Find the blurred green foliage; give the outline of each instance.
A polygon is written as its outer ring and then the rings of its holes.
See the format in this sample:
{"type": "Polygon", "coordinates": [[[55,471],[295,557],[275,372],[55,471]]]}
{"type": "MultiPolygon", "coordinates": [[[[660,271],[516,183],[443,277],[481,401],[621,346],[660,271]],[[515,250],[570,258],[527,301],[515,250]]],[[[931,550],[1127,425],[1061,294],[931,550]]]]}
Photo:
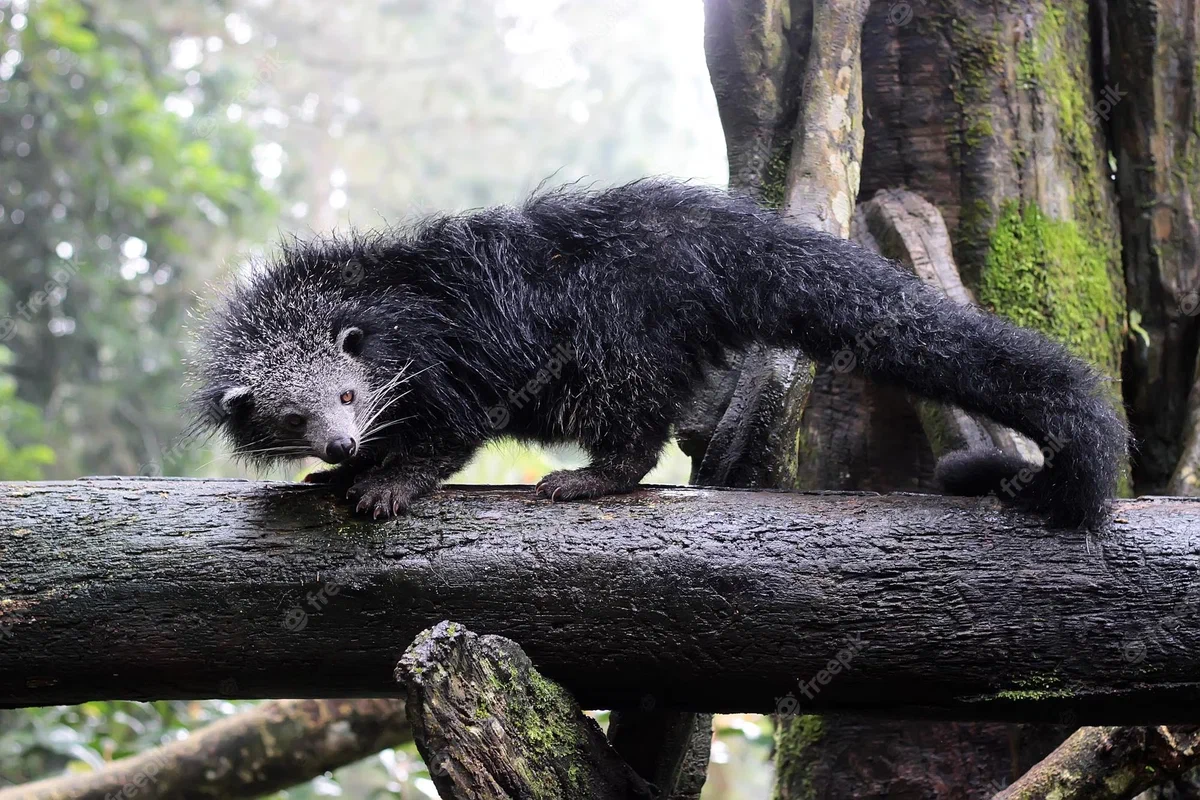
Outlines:
{"type": "MultiPolygon", "coordinates": [[[[64,478],[96,472],[132,474],[144,470],[183,428],[178,412],[183,351],[179,330],[202,280],[213,273],[213,259],[242,234],[263,235],[274,208],[274,196],[259,185],[251,154],[254,132],[225,119],[220,93],[231,90],[228,82],[183,74],[169,64],[169,12],[161,20],[136,11],[145,7],[113,0],[88,4],[77,0],[0,1],[0,40],[5,48],[0,74],[0,253],[3,265],[5,316],[0,328],[13,357],[5,369],[16,382],[16,397],[43,410],[45,443],[58,455],[49,474],[64,478]],[[203,96],[203,104],[187,117],[178,113],[181,92],[192,87],[203,96]]],[[[193,8],[189,24],[219,29],[222,15],[216,5],[193,8]]]]}
{"type": "MultiPolygon", "coordinates": [[[[41,411],[34,405],[18,398],[16,381],[12,376],[0,374],[0,480],[36,480],[43,477],[44,468],[55,462],[54,450],[44,443],[45,433],[41,411]]],[[[11,351],[0,345],[0,366],[5,366],[11,362],[11,351]]]]}

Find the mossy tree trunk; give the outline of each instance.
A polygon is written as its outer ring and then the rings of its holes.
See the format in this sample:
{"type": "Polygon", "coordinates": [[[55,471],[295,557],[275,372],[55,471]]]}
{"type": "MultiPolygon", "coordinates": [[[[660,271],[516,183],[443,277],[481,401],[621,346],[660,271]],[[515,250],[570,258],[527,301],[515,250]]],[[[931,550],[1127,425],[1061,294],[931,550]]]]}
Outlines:
{"type": "MultiPolygon", "coordinates": [[[[942,215],[964,283],[981,305],[1057,339],[1113,377],[1116,398],[1129,329],[1109,122],[1123,109],[1109,73],[1107,13],[1102,2],[1021,0],[999,5],[978,0],[872,0],[862,31],[860,74],[853,64],[804,94],[805,78],[819,73],[810,62],[837,30],[821,23],[840,3],[775,2],[776,13],[759,13],[761,2],[709,0],[708,53],[730,148],[732,182],[758,190],[768,202],[797,198],[778,183],[803,169],[794,160],[804,141],[780,148],[789,114],[798,121],[790,130],[815,135],[801,123],[806,102],[822,103],[831,130],[852,128],[859,107],[865,136],[860,197],[869,201],[878,191],[906,188],[930,202],[942,215]],[[774,111],[768,149],[746,147],[745,108],[774,111]],[[747,184],[737,159],[748,151],[766,166],[766,179],[747,184]],[[730,83],[730,64],[755,77],[730,83]],[[854,102],[853,80],[862,79],[861,107],[854,102]]],[[[901,723],[875,726],[859,721],[802,717],[782,724],[778,753],[781,797],[985,797],[1007,784],[1064,738],[1062,728],[901,723]],[[920,763],[931,748],[938,751],[931,764],[920,763]]],[[[795,468],[787,485],[811,488],[887,490],[929,488],[934,454],[946,446],[903,394],[880,389],[826,365],[817,365],[812,388],[777,419],[796,424],[795,468]]],[[[1172,57],[1180,73],[1183,57],[1139,38],[1145,82],[1172,57]]],[[[1182,26],[1183,0],[1153,18],[1182,26]]],[[[1186,163],[1190,145],[1175,139],[1175,159],[1186,163]]],[[[1176,120],[1195,112],[1195,104],[1171,107],[1176,120]]],[[[864,218],[854,236],[868,244],[872,234],[864,218]]],[[[1149,4],[1132,3],[1123,13],[1150,15],[1149,4]]],[[[1172,95],[1177,105],[1194,90],[1188,81],[1172,95]]],[[[1176,360],[1195,359],[1194,334],[1188,351],[1176,360]]],[[[827,216],[805,219],[829,230],[827,216]]],[[[1182,184],[1175,183],[1169,200],[1179,200],[1182,184]]],[[[837,204],[832,193],[821,199],[831,208],[837,204]]],[[[1166,136],[1161,127],[1144,135],[1166,136]]]]}

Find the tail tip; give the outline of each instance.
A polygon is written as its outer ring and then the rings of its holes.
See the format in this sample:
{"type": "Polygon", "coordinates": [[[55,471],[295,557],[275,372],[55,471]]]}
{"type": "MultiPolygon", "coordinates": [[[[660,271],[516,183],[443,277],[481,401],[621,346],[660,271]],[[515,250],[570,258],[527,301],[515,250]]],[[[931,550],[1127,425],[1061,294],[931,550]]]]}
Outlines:
{"type": "Polygon", "coordinates": [[[1030,464],[1020,457],[1008,454],[998,449],[984,450],[961,450],[950,452],[941,458],[936,467],[935,478],[946,494],[961,496],[982,496],[992,493],[1001,494],[1003,483],[1029,468],[1030,464]]]}
{"type": "Polygon", "coordinates": [[[1055,488],[1041,467],[997,449],[983,450],[961,450],[948,453],[939,460],[935,472],[936,480],[946,494],[961,496],[982,496],[994,493],[1003,503],[1045,515],[1049,528],[1097,529],[1110,517],[1111,509],[1106,499],[1094,497],[1086,491],[1076,497],[1073,492],[1055,488]]]}

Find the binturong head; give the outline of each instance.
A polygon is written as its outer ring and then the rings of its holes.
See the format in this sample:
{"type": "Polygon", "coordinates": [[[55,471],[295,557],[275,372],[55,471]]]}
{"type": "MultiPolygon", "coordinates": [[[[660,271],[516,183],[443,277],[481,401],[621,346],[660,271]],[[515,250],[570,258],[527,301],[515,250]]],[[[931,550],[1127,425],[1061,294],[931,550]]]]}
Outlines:
{"type": "Polygon", "coordinates": [[[362,329],[351,326],[326,334],[327,342],[312,337],[306,340],[312,350],[298,353],[295,342],[263,340],[257,353],[247,353],[241,363],[229,362],[208,370],[205,383],[192,400],[201,426],[220,430],[232,444],[235,455],[259,463],[315,457],[332,464],[343,463],[357,454],[368,419],[371,396],[370,380],[355,351],[363,335],[362,329]]]}
{"type": "Polygon", "coordinates": [[[343,463],[360,453],[383,404],[373,391],[373,383],[389,383],[376,381],[363,352],[368,343],[367,323],[360,319],[353,306],[300,281],[285,287],[273,276],[239,285],[206,315],[190,370],[195,388],[191,403],[195,430],[214,430],[229,440],[235,456],[259,464],[315,457],[332,464],[343,463]]]}

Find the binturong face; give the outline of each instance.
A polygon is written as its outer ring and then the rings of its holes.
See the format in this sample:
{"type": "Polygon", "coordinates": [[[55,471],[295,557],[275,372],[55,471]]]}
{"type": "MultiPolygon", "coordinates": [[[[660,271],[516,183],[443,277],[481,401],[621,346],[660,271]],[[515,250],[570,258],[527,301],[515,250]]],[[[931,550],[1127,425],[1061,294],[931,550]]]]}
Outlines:
{"type": "Polygon", "coordinates": [[[221,379],[208,385],[198,393],[208,407],[200,413],[210,418],[205,422],[223,432],[231,442],[236,456],[260,463],[316,457],[332,464],[344,463],[359,452],[374,404],[368,374],[360,358],[365,334],[359,327],[348,325],[337,330],[301,337],[261,337],[254,347],[243,347],[235,362],[221,365],[221,379]]]}

